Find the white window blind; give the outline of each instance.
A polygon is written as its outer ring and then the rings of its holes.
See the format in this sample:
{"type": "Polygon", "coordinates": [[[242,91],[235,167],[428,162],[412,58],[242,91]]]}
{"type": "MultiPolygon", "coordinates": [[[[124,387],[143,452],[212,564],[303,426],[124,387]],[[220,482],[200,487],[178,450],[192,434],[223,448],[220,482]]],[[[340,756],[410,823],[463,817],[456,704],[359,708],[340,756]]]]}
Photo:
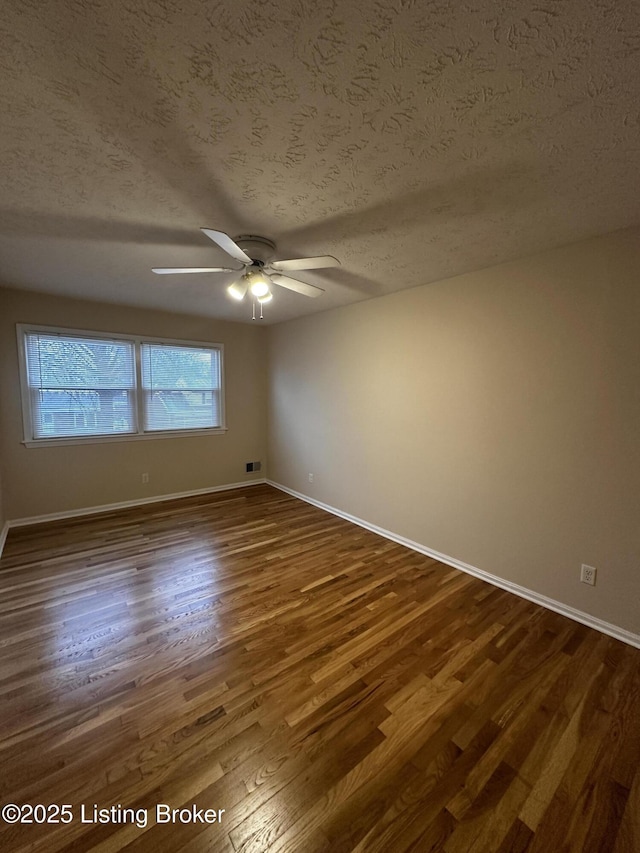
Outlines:
{"type": "Polygon", "coordinates": [[[221,366],[220,349],[211,347],[188,346],[151,342],[141,342],[141,355],[144,421],[144,431],[159,431],[189,429],[218,428],[222,427],[221,384],[221,366]]]}
{"type": "Polygon", "coordinates": [[[133,342],[50,333],[29,331],[24,334],[27,379],[30,401],[32,439],[129,433],[137,432],[135,401],[135,366],[133,342]]]}

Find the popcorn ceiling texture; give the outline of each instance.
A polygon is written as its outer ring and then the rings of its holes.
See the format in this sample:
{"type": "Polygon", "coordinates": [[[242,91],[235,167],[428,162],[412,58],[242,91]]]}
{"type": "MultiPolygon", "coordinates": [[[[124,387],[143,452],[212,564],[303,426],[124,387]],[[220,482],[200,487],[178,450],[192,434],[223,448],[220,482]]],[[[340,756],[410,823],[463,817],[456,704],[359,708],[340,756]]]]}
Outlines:
{"type": "Polygon", "coordinates": [[[436,280],[639,222],[640,216],[640,4],[626,0],[547,0],[543,2],[387,0],[376,2],[285,0],[153,0],[7,0],[0,21],[2,87],[0,91],[0,282],[11,286],[246,320],[248,309],[225,298],[223,277],[153,277],[151,266],[210,266],[227,260],[197,229],[204,225],[231,233],[260,233],[277,241],[279,257],[331,253],[341,259],[343,269],[299,275],[327,291],[316,301],[278,289],[267,315],[272,322],[436,280]]]}

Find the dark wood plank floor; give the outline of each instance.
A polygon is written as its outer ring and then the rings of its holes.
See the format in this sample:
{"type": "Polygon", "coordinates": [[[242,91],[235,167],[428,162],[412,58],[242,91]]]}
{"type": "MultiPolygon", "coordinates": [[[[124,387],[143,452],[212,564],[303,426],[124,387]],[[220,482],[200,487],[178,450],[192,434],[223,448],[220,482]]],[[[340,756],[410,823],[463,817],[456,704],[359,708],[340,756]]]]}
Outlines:
{"type": "Polygon", "coordinates": [[[595,851],[640,852],[640,651],[422,556],[264,485],[241,490],[11,531],[0,566],[1,804],[71,804],[74,820],[67,824],[0,825],[0,851],[211,851],[332,851],[446,851],[450,853],[595,851]],[[219,823],[157,823],[156,805],[224,810],[219,823]],[[81,805],[89,821],[95,809],[140,809],[140,823],[81,823],[81,805]]]}

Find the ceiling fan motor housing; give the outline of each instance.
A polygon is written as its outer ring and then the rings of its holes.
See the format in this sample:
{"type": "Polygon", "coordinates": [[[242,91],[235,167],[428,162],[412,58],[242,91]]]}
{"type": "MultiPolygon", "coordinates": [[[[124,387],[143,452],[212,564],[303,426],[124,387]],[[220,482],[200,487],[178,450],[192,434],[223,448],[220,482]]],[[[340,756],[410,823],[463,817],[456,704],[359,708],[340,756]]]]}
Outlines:
{"type": "Polygon", "coordinates": [[[240,235],[233,240],[253,261],[255,265],[261,267],[267,264],[273,257],[276,247],[274,242],[264,237],[252,235],[240,235]]]}

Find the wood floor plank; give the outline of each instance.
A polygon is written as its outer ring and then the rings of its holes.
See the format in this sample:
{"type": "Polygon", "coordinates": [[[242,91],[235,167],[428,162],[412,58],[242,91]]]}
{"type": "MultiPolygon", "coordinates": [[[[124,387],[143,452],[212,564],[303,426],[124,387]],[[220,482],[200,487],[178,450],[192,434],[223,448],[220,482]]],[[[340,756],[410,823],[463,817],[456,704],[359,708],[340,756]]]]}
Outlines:
{"type": "Polygon", "coordinates": [[[0,804],[69,803],[75,814],[71,824],[0,824],[0,849],[17,853],[146,853],[264,853],[430,853],[553,853],[557,850],[639,853],[640,829],[640,652],[264,485],[10,530],[0,565],[0,804]],[[81,807],[142,809],[146,825],[134,821],[80,822],[81,807]],[[158,820],[157,802],[179,809],[225,810],[215,823],[158,820]]]}

